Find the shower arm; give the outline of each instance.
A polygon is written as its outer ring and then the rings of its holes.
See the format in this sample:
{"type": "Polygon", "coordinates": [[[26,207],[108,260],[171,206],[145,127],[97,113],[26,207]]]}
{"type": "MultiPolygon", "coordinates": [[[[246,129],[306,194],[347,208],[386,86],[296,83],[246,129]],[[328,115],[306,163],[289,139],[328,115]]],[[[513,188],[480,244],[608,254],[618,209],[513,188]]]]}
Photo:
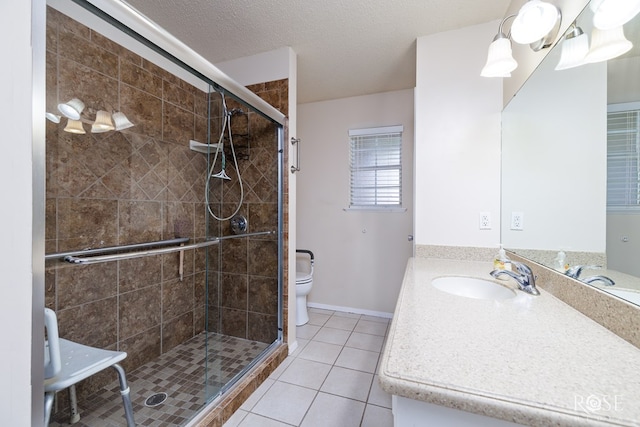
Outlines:
{"type": "MultiPolygon", "coordinates": [[[[224,240],[266,235],[276,234],[276,231],[265,231],[263,232],[258,232],[212,238],[203,242],[165,248],[161,248],[139,251],[121,253],[109,255],[102,255],[86,257],[73,256],[69,255],[64,257],[64,261],[74,264],[87,265],[105,262],[146,257],[202,248],[218,244],[224,240]]],[[[158,242],[149,242],[157,244],[158,242]]]]}

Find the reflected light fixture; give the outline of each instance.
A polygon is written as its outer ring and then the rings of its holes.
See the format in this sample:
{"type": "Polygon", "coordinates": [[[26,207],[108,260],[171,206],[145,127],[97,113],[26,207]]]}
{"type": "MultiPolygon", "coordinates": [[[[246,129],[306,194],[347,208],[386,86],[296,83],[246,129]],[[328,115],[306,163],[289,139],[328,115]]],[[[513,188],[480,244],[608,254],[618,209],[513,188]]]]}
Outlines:
{"type": "Polygon", "coordinates": [[[120,112],[117,112],[112,115],[113,120],[115,124],[115,130],[118,131],[129,128],[134,126],[134,124],[126,117],[124,113],[120,112]]]}
{"type": "Polygon", "coordinates": [[[561,49],[561,57],[555,69],[556,70],[563,70],[573,68],[585,64],[585,58],[589,50],[589,44],[588,37],[579,26],[578,28],[574,22],[570,27],[568,32],[562,42],[561,49]]]}
{"type": "Polygon", "coordinates": [[[596,28],[605,30],[612,29],[623,25],[635,17],[640,11],[640,0],[592,0],[590,4],[591,9],[594,13],[593,23],[596,28]]]}
{"type": "Polygon", "coordinates": [[[592,34],[592,42],[591,47],[584,61],[590,63],[600,62],[615,58],[631,50],[633,44],[624,36],[623,27],[619,26],[614,28],[605,30],[594,28],[592,34]]]}
{"type": "Polygon", "coordinates": [[[61,117],[60,115],[57,115],[53,113],[47,112],[46,111],[45,116],[49,121],[50,121],[54,123],[60,123],[61,117]]]}
{"type": "Polygon", "coordinates": [[[110,115],[107,111],[101,110],[97,112],[95,121],[92,125],[91,130],[92,133],[102,133],[110,131],[115,129],[111,119],[110,115]]]}
{"type": "Polygon", "coordinates": [[[85,134],[86,132],[80,120],[68,119],[66,127],[65,126],[64,131],[75,134],[85,134]]]}
{"type": "Polygon", "coordinates": [[[530,44],[545,38],[557,25],[561,18],[560,12],[558,8],[550,3],[538,0],[530,0],[521,7],[511,27],[511,37],[516,43],[523,44],[530,44]]]}
{"type": "Polygon", "coordinates": [[[79,120],[81,114],[85,107],[85,104],[80,100],[75,98],[65,103],[58,104],[58,110],[66,117],[73,120],[79,120]]]}
{"type": "Polygon", "coordinates": [[[517,68],[517,63],[512,55],[511,40],[503,33],[503,26],[506,20],[514,17],[517,15],[510,15],[502,20],[500,24],[498,33],[494,38],[488,49],[488,54],[486,63],[481,72],[481,77],[510,77],[510,73],[517,68]]]}
{"type": "MultiPolygon", "coordinates": [[[[135,126],[122,112],[117,112],[112,115],[109,111],[101,110],[97,111],[95,121],[91,122],[85,118],[81,118],[81,114],[85,108],[85,104],[76,97],[65,103],[58,104],[58,108],[63,115],[69,119],[64,130],[71,133],[82,134],[86,133],[81,123],[91,124],[91,133],[102,133],[115,130],[120,131],[135,126]]],[[[55,123],[59,123],[61,117],[55,114],[49,112],[45,112],[46,118],[55,123]]],[[[111,111],[113,111],[110,106],[105,106],[111,111]]],[[[89,114],[93,111],[90,107],[89,114]]]]}

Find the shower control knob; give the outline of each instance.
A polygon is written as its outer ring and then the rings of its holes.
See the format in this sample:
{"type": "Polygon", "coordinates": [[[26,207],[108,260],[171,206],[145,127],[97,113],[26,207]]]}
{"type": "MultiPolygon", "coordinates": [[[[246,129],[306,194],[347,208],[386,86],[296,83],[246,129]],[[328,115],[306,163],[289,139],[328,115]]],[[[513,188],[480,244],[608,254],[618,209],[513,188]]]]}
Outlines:
{"type": "Polygon", "coordinates": [[[236,215],[230,220],[231,230],[233,234],[243,234],[247,232],[248,224],[248,222],[246,218],[242,215],[236,215]]]}

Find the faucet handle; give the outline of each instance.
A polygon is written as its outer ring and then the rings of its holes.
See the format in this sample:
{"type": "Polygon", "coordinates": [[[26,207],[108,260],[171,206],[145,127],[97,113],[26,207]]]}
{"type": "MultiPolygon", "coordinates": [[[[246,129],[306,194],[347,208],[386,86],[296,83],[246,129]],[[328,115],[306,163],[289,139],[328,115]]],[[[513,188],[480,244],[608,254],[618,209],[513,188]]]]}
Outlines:
{"type": "Polygon", "coordinates": [[[530,267],[523,263],[515,261],[512,261],[512,263],[516,268],[516,269],[520,274],[529,276],[533,276],[533,273],[530,267]]]}

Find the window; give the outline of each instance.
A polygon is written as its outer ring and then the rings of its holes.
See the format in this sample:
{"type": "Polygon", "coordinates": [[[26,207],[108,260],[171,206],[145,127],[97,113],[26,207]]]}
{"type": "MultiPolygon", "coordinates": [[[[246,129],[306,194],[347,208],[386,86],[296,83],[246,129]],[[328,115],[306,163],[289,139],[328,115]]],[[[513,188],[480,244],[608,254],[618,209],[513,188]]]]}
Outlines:
{"type": "Polygon", "coordinates": [[[403,126],[398,126],[350,130],[350,208],[354,209],[381,208],[402,208],[402,172],[401,155],[403,126]]]}
{"type": "Polygon", "coordinates": [[[611,210],[630,210],[640,209],[640,179],[639,175],[640,169],[640,109],[623,111],[609,111],[607,122],[607,207],[611,210]]]}

